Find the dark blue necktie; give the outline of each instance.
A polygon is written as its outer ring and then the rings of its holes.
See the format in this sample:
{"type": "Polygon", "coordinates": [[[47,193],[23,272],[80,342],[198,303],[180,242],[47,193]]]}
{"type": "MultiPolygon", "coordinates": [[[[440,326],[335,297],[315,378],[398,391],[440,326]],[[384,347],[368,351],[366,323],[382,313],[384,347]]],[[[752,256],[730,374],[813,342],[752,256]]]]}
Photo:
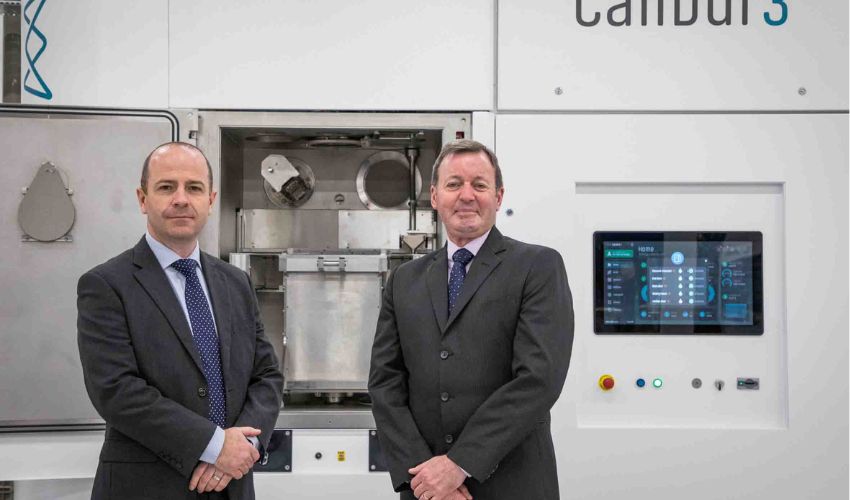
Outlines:
{"type": "Polygon", "coordinates": [[[466,276],[466,265],[473,259],[474,255],[468,250],[464,248],[460,248],[453,254],[452,259],[454,263],[451,270],[448,287],[449,314],[451,315],[454,305],[459,295],[466,276]]]}
{"type": "Polygon", "coordinates": [[[210,405],[208,419],[224,429],[226,422],[225,397],[221,366],[219,345],[209,304],[199,281],[196,270],[198,263],[191,259],[179,259],[171,265],[186,278],[185,293],[185,300],[190,320],[193,338],[197,349],[201,357],[205,377],[207,381],[210,405]]]}

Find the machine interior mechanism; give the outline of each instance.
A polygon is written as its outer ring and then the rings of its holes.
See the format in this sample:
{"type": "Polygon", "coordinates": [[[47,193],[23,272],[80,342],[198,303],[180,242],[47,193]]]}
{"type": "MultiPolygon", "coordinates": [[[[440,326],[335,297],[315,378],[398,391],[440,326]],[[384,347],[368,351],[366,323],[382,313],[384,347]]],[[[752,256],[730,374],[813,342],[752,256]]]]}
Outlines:
{"type": "Polygon", "coordinates": [[[370,354],[385,281],[392,269],[440,246],[437,215],[430,205],[429,186],[433,164],[446,137],[462,136],[466,131],[427,123],[417,127],[414,119],[407,127],[358,127],[219,126],[221,146],[221,177],[220,256],[249,273],[256,290],[267,337],[273,343],[285,377],[284,398],[278,428],[373,428],[367,387],[370,354]]]}

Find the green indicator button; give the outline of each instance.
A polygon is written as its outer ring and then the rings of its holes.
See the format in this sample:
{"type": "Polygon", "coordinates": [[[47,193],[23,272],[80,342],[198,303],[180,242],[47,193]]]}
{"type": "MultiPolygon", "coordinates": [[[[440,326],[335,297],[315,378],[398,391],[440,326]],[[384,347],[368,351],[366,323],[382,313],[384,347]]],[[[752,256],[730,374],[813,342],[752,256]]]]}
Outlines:
{"type": "Polygon", "coordinates": [[[657,388],[661,388],[663,384],[663,380],[660,378],[655,378],[652,383],[653,387],[657,388]]]}
{"type": "Polygon", "coordinates": [[[610,249],[605,251],[605,258],[632,258],[635,252],[631,249],[610,249]]]}

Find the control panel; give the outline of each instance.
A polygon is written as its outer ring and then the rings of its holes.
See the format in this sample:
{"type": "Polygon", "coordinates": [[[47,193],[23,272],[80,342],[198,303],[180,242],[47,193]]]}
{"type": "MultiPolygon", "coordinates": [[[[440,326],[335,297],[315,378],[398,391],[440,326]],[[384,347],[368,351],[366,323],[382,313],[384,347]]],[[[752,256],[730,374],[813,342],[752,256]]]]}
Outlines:
{"type": "Polygon", "coordinates": [[[600,334],[743,334],[758,335],[763,333],[761,232],[595,232],[594,237],[594,261],[595,333],[600,334]]]}

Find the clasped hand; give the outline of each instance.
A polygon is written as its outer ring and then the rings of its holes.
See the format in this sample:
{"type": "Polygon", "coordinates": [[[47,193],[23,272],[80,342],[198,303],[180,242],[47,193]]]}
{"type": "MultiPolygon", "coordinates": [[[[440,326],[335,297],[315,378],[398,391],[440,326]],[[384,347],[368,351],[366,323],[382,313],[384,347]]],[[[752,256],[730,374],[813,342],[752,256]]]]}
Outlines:
{"type": "Polygon", "coordinates": [[[214,465],[202,462],[197,465],[190,480],[189,489],[196,490],[200,493],[212,491],[222,491],[232,479],[240,479],[248,473],[260,456],[258,451],[247,438],[260,436],[261,430],[250,427],[234,427],[225,430],[225,437],[222,449],[214,465]]]}
{"type": "Polygon", "coordinates": [[[232,476],[217,469],[214,465],[204,462],[200,462],[196,467],[191,478],[189,487],[190,491],[197,490],[198,493],[202,493],[214,491],[219,492],[224,490],[232,479],[232,476]]]}
{"type": "Polygon", "coordinates": [[[445,455],[438,455],[410,469],[409,473],[413,475],[410,485],[416,498],[422,500],[472,500],[470,493],[463,483],[467,476],[461,468],[445,455]]]}

